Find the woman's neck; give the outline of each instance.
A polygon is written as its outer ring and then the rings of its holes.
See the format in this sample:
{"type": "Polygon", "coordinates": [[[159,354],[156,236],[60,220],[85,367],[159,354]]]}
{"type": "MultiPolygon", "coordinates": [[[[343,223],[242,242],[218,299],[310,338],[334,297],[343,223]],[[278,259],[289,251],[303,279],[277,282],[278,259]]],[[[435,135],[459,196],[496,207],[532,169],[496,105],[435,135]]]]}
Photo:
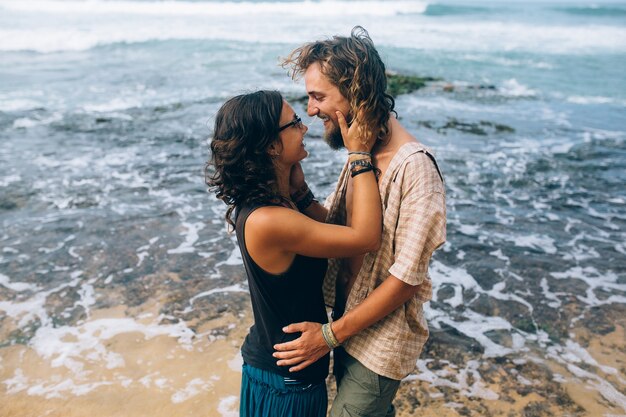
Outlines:
{"type": "Polygon", "coordinates": [[[276,167],[276,176],[279,195],[288,200],[290,200],[289,183],[291,167],[287,168],[281,167],[276,167]]]}

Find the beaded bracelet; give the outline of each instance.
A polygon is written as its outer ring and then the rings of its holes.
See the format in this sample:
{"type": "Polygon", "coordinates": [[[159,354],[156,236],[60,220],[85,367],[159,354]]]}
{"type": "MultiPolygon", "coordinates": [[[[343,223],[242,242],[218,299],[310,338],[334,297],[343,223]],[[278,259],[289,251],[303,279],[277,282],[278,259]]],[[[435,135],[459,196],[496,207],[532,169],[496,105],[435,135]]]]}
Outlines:
{"type": "Polygon", "coordinates": [[[359,160],[350,161],[349,165],[351,170],[357,167],[357,166],[368,167],[373,167],[371,160],[365,159],[357,159],[359,160]]]}
{"type": "Polygon", "coordinates": [[[348,159],[348,162],[351,163],[355,161],[360,161],[371,162],[371,158],[366,156],[352,155],[350,155],[348,159]]]}

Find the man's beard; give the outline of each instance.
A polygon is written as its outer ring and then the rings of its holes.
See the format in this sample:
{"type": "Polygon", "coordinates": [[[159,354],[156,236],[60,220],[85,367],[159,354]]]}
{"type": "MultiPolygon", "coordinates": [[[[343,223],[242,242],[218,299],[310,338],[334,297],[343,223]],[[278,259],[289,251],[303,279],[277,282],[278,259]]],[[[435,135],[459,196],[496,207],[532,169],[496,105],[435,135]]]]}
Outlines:
{"type": "MultiPolygon", "coordinates": [[[[324,139],[331,149],[335,150],[339,150],[345,148],[344,142],[338,122],[336,122],[330,119],[332,125],[331,130],[324,133],[324,139]]],[[[349,127],[352,122],[352,114],[347,114],[346,121],[349,127]]]]}
{"type": "Polygon", "coordinates": [[[325,140],[332,150],[337,150],[341,149],[345,147],[341,131],[339,127],[333,123],[332,128],[329,132],[325,132],[324,137],[325,140]]]}

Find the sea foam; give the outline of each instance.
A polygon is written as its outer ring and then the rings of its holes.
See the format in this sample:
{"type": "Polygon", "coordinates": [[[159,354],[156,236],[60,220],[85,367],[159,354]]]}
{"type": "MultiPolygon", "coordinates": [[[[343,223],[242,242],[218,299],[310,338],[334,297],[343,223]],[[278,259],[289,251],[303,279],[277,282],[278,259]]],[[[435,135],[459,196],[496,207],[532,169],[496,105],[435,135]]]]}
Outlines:
{"type": "Polygon", "coordinates": [[[40,288],[33,284],[26,283],[20,282],[11,282],[9,277],[0,273],[0,285],[10,290],[18,292],[29,291],[36,291],[40,288]]]}
{"type": "Polygon", "coordinates": [[[585,53],[626,52],[626,43],[614,41],[626,38],[626,28],[606,24],[578,25],[482,21],[448,21],[422,15],[428,3],[407,1],[372,1],[220,2],[197,2],[51,1],[19,2],[0,0],[0,9],[25,23],[0,29],[0,51],[26,51],[49,52],[85,50],[101,45],[173,40],[196,40],[277,43],[300,43],[332,34],[346,32],[345,18],[357,19],[368,29],[379,45],[425,50],[459,51],[477,53],[500,51],[526,51],[536,53],[585,53]],[[261,15],[265,25],[257,24],[261,15]],[[211,18],[211,24],[207,24],[207,18],[211,18]],[[166,17],[167,25],[162,24],[166,17]]]}
{"type": "Polygon", "coordinates": [[[348,2],[329,0],[314,3],[310,1],[288,2],[279,1],[275,2],[228,2],[151,1],[100,1],[96,0],[86,1],[34,1],[18,2],[3,0],[0,4],[0,8],[12,11],[63,14],[85,14],[90,16],[100,14],[106,15],[113,14],[152,16],[204,16],[255,15],[259,13],[277,14],[288,14],[322,16],[341,16],[353,14],[369,14],[378,16],[393,15],[399,13],[424,13],[429,3],[417,1],[352,1],[348,2]]]}

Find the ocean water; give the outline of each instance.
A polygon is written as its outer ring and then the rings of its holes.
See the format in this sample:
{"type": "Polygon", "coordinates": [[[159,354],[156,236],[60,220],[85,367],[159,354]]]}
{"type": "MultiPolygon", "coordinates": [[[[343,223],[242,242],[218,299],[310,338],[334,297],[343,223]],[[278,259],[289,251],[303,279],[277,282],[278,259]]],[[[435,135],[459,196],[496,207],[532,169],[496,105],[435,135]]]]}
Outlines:
{"type": "MultiPolygon", "coordinates": [[[[575,331],[610,332],[613,324],[605,318],[626,304],[626,3],[615,2],[235,1],[22,1],[0,0],[0,351],[22,344],[71,373],[70,384],[48,383],[17,371],[0,383],[5,393],[65,397],[97,390],[100,385],[84,383],[83,363],[97,359],[109,361],[111,368],[121,367],[115,352],[107,351],[106,340],[123,331],[170,336],[191,350],[200,337],[196,324],[247,308],[247,287],[234,236],[228,233],[223,220],[225,206],[207,193],[202,177],[214,114],[228,96],[258,89],[280,89],[290,100],[304,95],[303,82],[291,80],[278,61],[302,42],[348,32],[357,23],[367,28],[389,69],[402,74],[439,77],[425,88],[397,98],[397,110],[405,127],[436,152],[448,188],[448,242],[434,256],[431,268],[435,299],[425,307],[434,342],[453,339],[473,347],[471,362],[423,356],[412,379],[457,390],[462,396],[490,400],[499,396],[482,382],[479,365],[501,357],[521,362],[551,360],[570,370],[571,376],[553,376],[557,383],[579,382],[621,413],[626,411],[624,371],[598,364],[574,337],[575,331]],[[137,306],[163,294],[167,296],[152,323],[129,317],[105,323],[91,320],[97,310],[119,306],[137,306]],[[456,376],[432,370],[428,364],[437,359],[451,360],[460,371],[456,376]]],[[[328,149],[321,139],[322,124],[305,118],[310,125],[304,169],[316,196],[324,197],[331,191],[345,155],[328,149]]],[[[297,113],[304,115],[302,103],[294,102],[297,113]]]]}

